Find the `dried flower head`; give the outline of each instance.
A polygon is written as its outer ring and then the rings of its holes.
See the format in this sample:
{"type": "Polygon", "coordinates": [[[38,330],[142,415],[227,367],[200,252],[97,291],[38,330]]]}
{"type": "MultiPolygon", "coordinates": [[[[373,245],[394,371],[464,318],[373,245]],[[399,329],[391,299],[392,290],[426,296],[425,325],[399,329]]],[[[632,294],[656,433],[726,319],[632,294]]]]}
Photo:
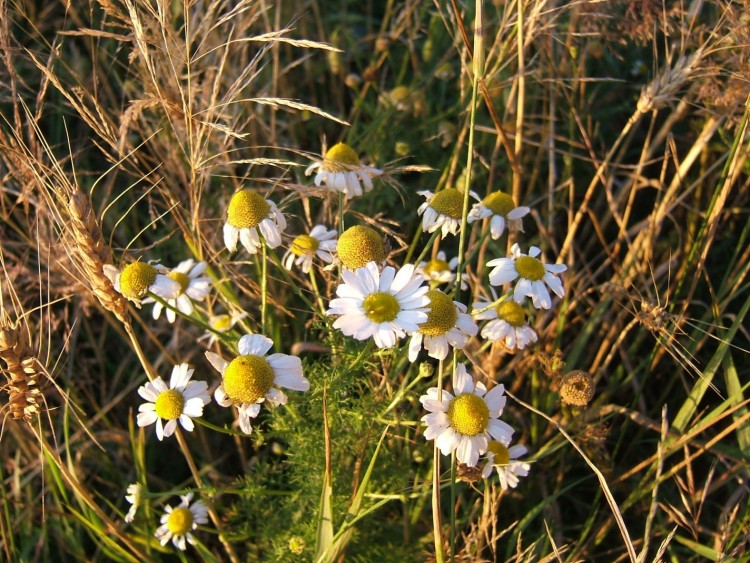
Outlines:
{"type": "Polygon", "coordinates": [[[560,388],[560,395],[563,403],[573,406],[584,407],[590,402],[593,397],[595,386],[592,378],[587,372],[580,370],[575,370],[568,373],[563,376],[560,388]]]}

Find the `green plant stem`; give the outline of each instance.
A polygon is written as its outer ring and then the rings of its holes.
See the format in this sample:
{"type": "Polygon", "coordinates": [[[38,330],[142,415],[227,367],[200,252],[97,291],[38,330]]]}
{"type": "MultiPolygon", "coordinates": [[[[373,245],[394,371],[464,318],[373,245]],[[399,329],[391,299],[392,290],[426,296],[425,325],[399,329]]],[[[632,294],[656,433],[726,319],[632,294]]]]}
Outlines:
{"type": "Polygon", "coordinates": [[[228,333],[216,330],[207,323],[191,315],[187,315],[175,307],[174,307],[165,300],[158,296],[150,292],[149,291],[149,296],[165,308],[174,312],[179,316],[200,327],[207,331],[216,334],[221,340],[228,340],[228,333]]]}
{"type": "Polygon", "coordinates": [[[314,294],[315,294],[320,310],[321,317],[325,317],[325,313],[326,309],[322,296],[320,292],[315,273],[314,268],[310,268],[309,275],[314,294]]]}
{"type": "Polygon", "coordinates": [[[450,497],[451,501],[450,504],[451,508],[450,521],[450,559],[451,563],[455,563],[455,547],[456,525],[455,518],[456,510],[455,512],[456,502],[456,455],[454,450],[451,456],[451,468],[450,497]]]}
{"type": "MultiPolygon", "coordinates": [[[[444,557],[442,543],[442,526],[440,506],[440,453],[435,440],[433,452],[433,473],[432,506],[433,528],[436,562],[440,563],[444,563],[444,557]]],[[[440,360],[438,366],[438,401],[442,401],[443,360],[440,360]]]]}
{"type": "Polygon", "coordinates": [[[262,239],[261,276],[261,333],[265,335],[266,334],[267,308],[267,246],[265,239],[262,239]]]}
{"type": "MultiPolygon", "coordinates": [[[[433,233],[428,241],[425,245],[421,253],[414,262],[415,265],[419,265],[424,259],[431,248],[433,243],[441,232],[438,230],[433,233]]],[[[407,256],[407,259],[404,263],[409,263],[408,259],[411,256],[407,256]]]]}

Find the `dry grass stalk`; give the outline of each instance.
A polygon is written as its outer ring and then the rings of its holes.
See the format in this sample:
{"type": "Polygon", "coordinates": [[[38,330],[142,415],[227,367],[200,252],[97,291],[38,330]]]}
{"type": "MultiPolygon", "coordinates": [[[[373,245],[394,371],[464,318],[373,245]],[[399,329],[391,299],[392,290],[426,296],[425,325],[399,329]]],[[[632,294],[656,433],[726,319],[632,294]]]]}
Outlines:
{"type": "Polygon", "coordinates": [[[90,203],[88,195],[77,189],[71,196],[68,207],[71,219],[70,228],[74,243],[73,247],[80,260],[81,269],[93,292],[97,297],[104,308],[112,312],[124,323],[128,323],[128,312],[126,300],[115,290],[110,281],[103,272],[103,265],[112,262],[111,251],[105,242],[90,203]]]}
{"type": "Polygon", "coordinates": [[[24,419],[29,423],[34,415],[39,414],[43,399],[42,394],[43,374],[37,369],[38,361],[33,354],[24,330],[19,330],[17,324],[11,322],[10,318],[5,313],[0,319],[0,357],[6,364],[4,372],[8,381],[7,388],[9,397],[8,404],[10,412],[14,419],[24,419]]]}

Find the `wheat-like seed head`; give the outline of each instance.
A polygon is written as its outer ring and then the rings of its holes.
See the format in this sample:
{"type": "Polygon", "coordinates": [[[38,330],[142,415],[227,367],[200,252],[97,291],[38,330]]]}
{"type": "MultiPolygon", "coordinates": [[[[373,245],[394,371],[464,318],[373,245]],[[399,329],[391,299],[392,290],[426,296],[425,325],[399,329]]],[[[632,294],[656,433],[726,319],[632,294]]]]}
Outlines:
{"type": "Polygon", "coordinates": [[[674,66],[667,65],[653,80],[642,88],[637,105],[638,112],[645,113],[663,108],[673,99],[682,88],[695,74],[703,57],[703,50],[699,49],[693,54],[680,56],[674,66]]]}
{"type": "Polygon", "coordinates": [[[69,202],[69,209],[71,220],[70,227],[76,252],[81,259],[81,269],[89,283],[92,290],[104,307],[116,315],[122,322],[127,323],[128,319],[127,301],[114,288],[111,282],[104,273],[103,269],[104,265],[112,262],[111,252],[102,235],[88,196],[80,190],[76,190],[71,196],[69,202]]]}
{"type": "Polygon", "coordinates": [[[29,422],[34,415],[39,414],[42,403],[41,384],[45,381],[41,372],[37,369],[38,361],[34,355],[27,341],[25,332],[18,329],[17,325],[11,322],[7,315],[3,315],[0,319],[0,357],[6,363],[4,371],[7,379],[8,401],[10,412],[15,419],[23,419],[29,422]]]}

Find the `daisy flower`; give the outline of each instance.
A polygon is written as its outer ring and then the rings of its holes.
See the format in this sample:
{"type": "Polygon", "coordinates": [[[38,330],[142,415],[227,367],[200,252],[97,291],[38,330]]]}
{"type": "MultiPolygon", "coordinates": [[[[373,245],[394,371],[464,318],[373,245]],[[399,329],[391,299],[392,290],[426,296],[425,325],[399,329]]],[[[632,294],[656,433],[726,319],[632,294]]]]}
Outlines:
{"type": "Polygon", "coordinates": [[[436,258],[424,262],[420,262],[416,270],[423,278],[429,282],[433,282],[436,284],[450,284],[455,280],[456,276],[454,272],[458,263],[458,257],[454,257],[449,262],[444,251],[438,251],[436,258]]]}
{"type": "Polygon", "coordinates": [[[283,257],[283,262],[284,266],[287,270],[291,270],[294,264],[301,266],[303,273],[309,273],[312,266],[313,258],[317,256],[326,263],[333,263],[333,253],[337,245],[337,230],[329,230],[323,225],[315,225],[308,234],[302,234],[295,237],[289,249],[283,257]]]}
{"type": "Polygon", "coordinates": [[[473,304],[473,314],[476,320],[488,320],[481,332],[481,337],[491,341],[503,341],[505,346],[508,350],[523,349],[529,344],[536,342],[538,337],[535,331],[527,324],[525,311],[522,306],[511,300],[503,301],[496,305],[492,302],[483,300],[473,304]]]}
{"type": "Polygon", "coordinates": [[[386,261],[387,253],[383,237],[370,227],[357,225],[346,229],[339,237],[336,248],[338,258],[345,268],[352,270],[364,267],[370,262],[374,262],[381,267],[386,261]]]}
{"type": "MultiPolygon", "coordinates": [[[[192,314],[193,310],[192,300],[202,301],[211,289],[211,278],[201,276],[208,265],[203,261],[196,263],[191,258],[182,262],[168,273],[168,277],[179,283],[180,291],[176,298],[167,300],[168,304],[188,316],[192,314]]],[[[158,320],[164,307],[161,303],[156,302],[153,309],[153,318],[158,320]]],[[[166,314],[168,322],[173,323],[176,318],[175,310],[167,309],[166,314]]]]}
{"type": "Polygon", "coordinates": [[[482,470],[482,477],[486,479],[491,476],[493,469],[497,471],[502,489],[514,488],[518,485],[519,477],[526,477],[530,469],[530,464],[520,461],[517,459],[527,453],[527,448],[521,445],[516,445],[508,448],[506,444],[493,440],[489,445],[486,454],[487,461],[482,470]]]}
{"type": "MultiPolygon", "coordinates": [[[[432,233],[439,229],[441,230],[443,239],[448,233],[456,235],[461,225],[464,195],[462,191],[452,188],[446,188],[435,193],[428,191],[419,191],[418,194],[424,196],[427,200],[418,208],[418,214],[422,216],[422,225],[423,231],[432,233]]],[[[471,191],[470,195],[476,199],[479,198],[471,191]]]]}
{"type": "Polygon", "coordinates": [[[132,483],[127,487],[125,499],[131,505],[124,519],[125,523],[131,523],[134,519],[136,512],[142,501],[142,485],[138,483],[132,483]]]}
{"type": "Polygon", "coordinates": [[[161,526],[155,531],[155,536],[163,547],[171,540],[174,546],[182,551],[186,550],[186,541],[192,545],[196,543],[195,537],[189,532],[196,529],[198,524],[202,525],[208,523],[208,508],[200,499],[190,504],[194,493],[190,493],[181,497],[181,503],[174,509],[168,504],[160,520],[161,526]]]}
{"type": "MultiPolygon", "coordinates": [[[[211,316],[209,317],[208,322],[209,326],[216,331],[225,333],[231,330],[238,321],[248,316],[247,313],[242,312],[240,313],[234,312],[230,314],[225,314],[227,313],[211,316]]],[[[207,331],[205,334],[198,338],[198,340],[207,339],[209,347],[215,343],[218,339],[217,335],[213,332],[207,331]]]]}
{"type": "Polygon", "coordinates": [[[362,195],[364,186],[364,192],[370,192],[373,188],[372,178],[382,175],[383,171],[379,169],[362,165],[356,151],[348,145],[340,142],[329,149],[322,160],[315,162],[306,169],[305,174],[310,175],[313,171],[317,170],[314,180],[315,185],[319,186],[323,183],[330,189],[344,193],[349,198],[362,195]]]}
{"type": "Polygon", "coordinates": [[[435,387],[429,389],[426,395],[420,396],[420,402],[430,412],[421,419],[426,425],[425,436],[427,440],[435,440],[435,444],[445,456],[455,451],[458,461],[472,467],[477,465],[480,454],[486,452],[491,438],[507,445],[512,440],[513,428],[499,419],[506,402],[503,385],[497,385],[487,393],[485,386],[480,382],[475,383],[463,364],[458,363],[453,380],[453,389],[455,396],[447,391],[442,391],[442,399],[439,399],[439,390],[435,387]]]}
{"type": "Polygon", "coordinates": [[[286,229],[286,221],[284,216],[273,201],[265,199],[260,193],[247,189],[236,192],[231,198],[227,212],[227,221],[223,226],[224,241],[227,249],[234,252],[239,241],[250,254],[255,254],[261,247],[260,235],[262,235],[269,248],[277,248],[281,243],[281,233],[286,229]]]}
{"type": "Polygon", "coordinates": [[[207,392],[208,384],[204,381],[190,381],[194,370],[188,368],[187,362],[173,367],[169,386],[159,377],[139,388],[137,393],[147,401],[139,406],[137,418],[137,423],[140,428],[156,422],[156,433],[159,440],[172,435],[176,429],[178,420],[185,430],[192,431],[194,426],[191,418],[203,416],[203,406],[210,402],[210,397],[207,392]],[[162,419],[168,421],[163,426],[162,419]]]}
{"type": "Polygon", "coordinates": [[[104,265],[103,272],[112,283],[114,288],[125,297],[134,302],[139,308],[142,299],[150,292],[165,300],[175,299],[182,291],[179,282],[165,275],[166,269],[161,266],[156,266],[149,263],[135,262],[128,265],[121,270],[112,265],[104,265]]]}
{"type": "Polygon", "coordinates": [[[428,288],[422,284],[423,280],[414,273],[414,266],[409,264],[403,266],[398,272],[391,266],[386,266],[381,274],[375,262],[371,262],[355,271],[343,270],[341,275],[344,283],[338,286],[336,293],[339,297],[332,300],[326,315],[340,315],[333,325],[347,336],[351,336],[358,340],[365,340],[372,337],[379,348],[389,348],[394,347],[398,339],[418,330],[420,324],[426,321],[429,301],[426,295],[428,288]]]}
{"type": "Polygon", "coordinates": [[[303,392],[309,390],[311,384],[303,375],[300,357],[277,353],[265,356],[273,345],[273,341],[263,335],[249,334],[240,338],[238,345],[239,356],[228,362],[218,355],[211,352],[206,352],[207,359],[222,376],[222,381],[214,393],[214,397],[217,403],[224,407],[234,406],[238,408],[240,430],[249,435],[252,431],[251,419],[259,415],[261,403],[266,402],[272,406],[285,405],[288,397],[281,391],[280,387],[303,392]]]}
{"type": "Polygon", "coordinates": [[[517,243],[511,247],[511,256],[488,261],[487,266],[495,268],[489,274],[490,283],[495,286],[501,286],[520,277],[514,288],[514,300],[521,304],[526,296],[531,296],[534,307],[547,309],[551,308],[551,299],[545,283],[560,298],[566,294],[560,279],[555,275],[567,271],[567,266],[563,264],[545,264],[536,257],[542,253],[538,247],[532,246],[529,251],[529,255],[522,254],[517,243]]]}
{"type": "Polygon", "coordinates": [[[424,323],[420,324],[417,331],[413,333],[409,345],[409,361],[415,362],[419,353],[423,346],[427,350],[430,357],[441,360],[446,358],[450,351],[450,346],[456,349],[463,349],[470,337],[476,335],[478,331],[478,327],[466,312],[467,308],[461,303],[452,300],[449,296],[437,289],[432,289],[425,294],[429,299],[429,309],[427,319],[424,323]]]}
{"type": "Polygon", "coordinates": [[[491,235],[493,239],[498,239],[503,233],[507,225],[512,228],[518,230],[523,231],[521,218],[525,216],[530,212],[530,208],[524,206],[516,207],[511,195],[498,191],[490,194],[481,201],[473,206],[468,216],[468,222],[470,223],[491,217],[490,226],[491,235]]]}

